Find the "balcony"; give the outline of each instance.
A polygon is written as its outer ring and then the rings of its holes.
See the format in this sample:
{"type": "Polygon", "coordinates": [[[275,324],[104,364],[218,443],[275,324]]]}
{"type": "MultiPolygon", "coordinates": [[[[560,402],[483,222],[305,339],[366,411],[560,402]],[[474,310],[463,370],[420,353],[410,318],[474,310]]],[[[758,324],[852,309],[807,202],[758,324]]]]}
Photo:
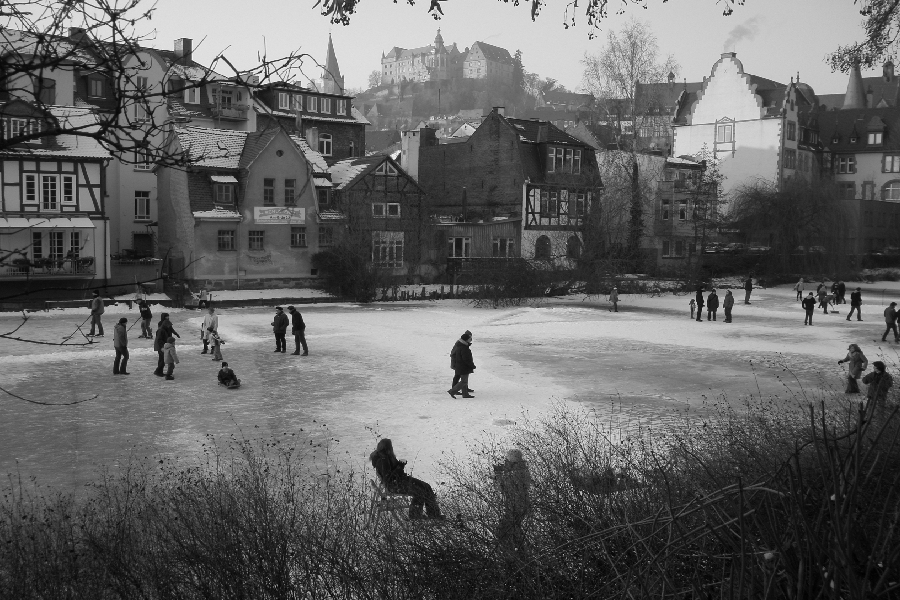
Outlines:
{"type": "Polygon", "coordinates": [[[78,258],[40,258],[32,260],[22,258],[14,259],[0,269],[0,277],[13,278],[52,278],[93,276],[95,272],[95,257],[80,257],[78,258]]]}
{"type": "Polygon", "coordinates": [[[232,105],[230,106],[213,106],[211,110],[214,117],[224,120],[240,121],[247,120],[248,108],[246,105],[232,105]]]}

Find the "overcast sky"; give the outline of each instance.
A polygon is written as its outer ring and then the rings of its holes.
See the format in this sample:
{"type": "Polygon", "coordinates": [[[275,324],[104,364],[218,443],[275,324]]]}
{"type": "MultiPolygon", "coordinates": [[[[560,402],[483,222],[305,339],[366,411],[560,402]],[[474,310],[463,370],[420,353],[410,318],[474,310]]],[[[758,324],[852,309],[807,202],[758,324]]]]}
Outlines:
{"type": "MultiPolygon", "coordinates": [[[[439,26],[446,45],[456,42],[461,50],[478,40],[506,48],[512,53],[521,48],[525,68],[544,77],[553,77],[570,89],[580,89],[583,53],[600,53],[604,45],[606,31],[600,31],[594,40],[588,40],[588,28],[580,13],[573,28],[565,29],[563,23],[567,0],[550,0],[535,23],[530,20],[530,2],[523,0],[519,6],[497,0],[442,0],[445,16],[437,22],[427,12],[427,0],[409,6],[402,0],[361,0],[349,26],[333,25],[315,9],[313,0],[158,0],[156,14],[147,27],[155,27],[156,47],[171,48],[175,38],[188,37],[194,39],[197,60],[207,63],[221,51],[239,68],[250,67],[264,46],[270,56],[283,55],[299,48],[324,62],[329,31],[333,37],[336,53],[347,87],[366,87],[368,73],[380,68],[380,56],[395,46],[410,48],[431,44],[439,26]]],[[[838,45],[861,38],[861,18],[852,0],[748,0],[729,17],[722,16],[722,5],[715,0],[646,0],[644,7],[629,4],[622,14],[613,14],[604,22],[604,29],[619,29],[631,16],[646,21],[657,35],[662,53],[675,55],[687,80],[698,81],[708,74],[726,45],[736,51],[747,72],[786,83],[799,71],[801,80],[813,86],[817,93],[843,93],[846,88],[846,75],[830,72],[823,57],[838,45]]],[[[609,0],[614,12],[620,5],[618,0],[609,0]]]]}

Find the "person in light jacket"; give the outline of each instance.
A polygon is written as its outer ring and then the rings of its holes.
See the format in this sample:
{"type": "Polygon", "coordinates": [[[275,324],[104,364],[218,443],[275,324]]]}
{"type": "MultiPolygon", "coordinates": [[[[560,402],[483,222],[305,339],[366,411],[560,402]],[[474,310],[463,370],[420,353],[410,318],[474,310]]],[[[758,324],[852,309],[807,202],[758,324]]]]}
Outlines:
{"type": "Polygon", "coordinates": [[[203,349],[201,354],[207,354],[209,350],[210,338],[210,332],[217,332],[218,328],[218,317],[215,313],[215,308],[208,306],[208,313],[204,318],[201,328],[201,339],[203,343],[203,349]]]}
{"type": "Polygon", "coordinates": [[[285,315],[281,306],[277,306],[276,309],[276,313],[272,323],[273,331],[276,343],[276,348],[274,352],[286,353],[286,333],[289,322],[287,315],[285,315]]]}
{"type": "Polygon", "coordinates": [[[103,300],[100,296],[99,292],[95,290],[93,293],[93,297],[90,303],[91,319],[91,330],[87,337],[95,337],[95,330],[96,332],[96,337],[104,337],[104,331],[101,319],[102,314],[105,312],[105,306],[103,300]]]}
{"type": "Polygon", "coordinates": [[[731,290],[727,290],[723,303],[723,306],[725,314],[725,323],[732,323],[732,311],[734,304],[734,298],[731,290]]]}
{"type": "Polygon", "coordinates": [[[122,317],[114,327],[114,345],[115,355],[113,371],[113,375],[128,375],[127,368],[127,363],[129,359],[129,355],[127,347],[127,327],[126,329],[127,318],[122,317]]]}
{"type": "Polygon", "coordinates": [[[804,280],[801,276],[799,280],[796,285],[795,283],[794,289],[796,292],[796,297],[797,301],[802,301],[803,297],[804,285],[804,280]]]}
{"type": "Polygon", "coordinates": [[[845,393],[860,393],[857,381],[861,376],[863,371],[867,369],[868,363],[867,359],[857,344],[850,344],[848,348],[848,353],[845,358],[838,361],[838,364],[848,363],[848,372],[847,383],[845,393]]]}
{"type": "Polygon", "coordinates": [[[169,337],[163,347],[164,361],[167,368],[165,378],[167,380],[174,380],[173,373],[175,365],[180,362],[178,358],[175,346],[175,337],[169,337]]]}
{"type": "Polygon", "coordinates": [[[712,289],[711,293],[707,296],[707,322],[710,318],[714,321],[716,320],[716,316],[717,310],[719,306],[719,301],[718,296],[715,289],[712,289]]]}
{"type": "Polygon", "coordinates": [[[613,306],[614,312],[618,312],[617,307],[618,301],[619,299],[617,289],[616,287],[613,287],[609,295],[609,300],[613,306]]]}
{"type": "Polygon", "coordinates": [[[474,372],[476,367],[474,363],[472,353],[470,348],[473,338],[472,332],[467,330],[456,343],[451,353],[451,364],[456,372],[460,377],[459,381],[447,391],[455,400],[456,394],[461,393],[464,398],[472,398],[468,384],[469,375],[474,372]]]}

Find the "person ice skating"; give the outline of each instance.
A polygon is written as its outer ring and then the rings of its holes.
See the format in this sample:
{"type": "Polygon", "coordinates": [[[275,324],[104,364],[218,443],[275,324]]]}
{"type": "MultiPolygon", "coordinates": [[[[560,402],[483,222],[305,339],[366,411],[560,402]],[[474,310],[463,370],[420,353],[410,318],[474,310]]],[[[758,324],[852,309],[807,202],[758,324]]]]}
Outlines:
{"type": "Polygon", "coordinates": [[[212,361],[222,361],[221,346],[224,342],[218,334],[219,333],[211,328],[208,330],[209,336],[209,340],[212,345],[212,355],[213,353],[212,361]]]}
{"type": "Polygon", "coordinates": [[[398,460],[394,452],[391,440],[386,438],[379,441],[375,450],[369,456],[371,463],[375,469],[378,476],[388,492],[395,494],[410,495],[411,499],[409,510],[409,519],[414,520],[423,519],[423,505],[428,519],[443,519],[434,492],[429,484],[413,477],[404,472],[407,462],[398,460]]]}
{"type": "Polygon", "coordinates": [[[745,299],[744,304],[751,304],[750,299],[753,287],[752,278],[753,277],[749,276],[744,283],[745,295],[745,299]]]}
{"type": "Polygon", "coordinates": [[[173,374],[174,368],[179,362],[175,346],[175,337],[169,337],[163,347],[164,359],[166,369],[165,380],[174,380],[173,374]]]}
{"type": "Polygon", "coordinates": [[[169,318],[169,313],[162,313],[157,328],[154,340],[154,349],[158,354],[158,364],[157,368],[153,373],[158,376],[164,376],[165,357],[164,348],[166,341],[171,337],[181,337],[175,330],[169,318]]]}
{"type": "Polygon", "coordinates": [[[233,370],[229,367],[227,362],[222,362],[220,371],[218,373],[218,383],[228,388],[236,388],[240,386],[241,382],[237,377],[233,370]]]}
{"type": "Polygon", "coordinates": [[[846,320],[850,321],[854,311],[856,311],[857,319],[858,321],[862,321],[861,316],[861,288],[857,287],[855,291],[851,293],[851,300],[850,304],[851,308],[850,312],[847,317],[846,320]]]}
{"type": "Polygon", "coordinates": [[[898,314],[896,309],[897,303],[892,301],[889,306],[884,311],[884,316],[886,325],[886,329],[880,341],[886,341],[886,338],[889,332],[893,332],[895,342],[900,342],[900,334],[898,334],[897,321],[898,314]]]}
{"type": "Polygon", "coordinates": [[[692,298],[689,303],[689,306],[691,314],[691,319],[694,319],[694,317],[696,306],[696,300],[692,298]]]}
{"type": "Polygon", "coordinates": [[[716,321],[716,315],[719,304],[718,296],[715,289],[713,289],[709,295],[708,294],[706,308],[707,306],[707,321],[709,321],[711,316],[712,321],[716,321]]]}
{"type": "Polygon", "coordinates": [[[732,311],[734,304],[734,298],[731,290],[727,290],[723,303],[723,306],[725,314],[725,323],[732,323],[732,311]]]}
{"type": "Polygon", "coordinates": [[[837,304],[845,304],[846,302],[845,298],[846,286],[844,282],[838,279],[837,286],[837,304]]]}
{"type": "Polygon", "coordinates": [[[804,280],[801,276],[799,280],[796,285],[795,283],[794,289],[796,292],[796,297],[797,301],[802,301],[803,297],[804,285],[804,280]]]}
{"type": "Polygon", "coordinates": [[[618,300],[618,295],[617,288],[613,287],[609,295],[609,301],[612,303],[614,312],[618,312],[617,308],[618,300]]]}
{"type": "Polygon", "coordinates": [[[459,379],[454,378],[455,383],[448,392],[455,400],[456,394],[461,393],[463,398],[473,398],[468,383],[469,375],[474,372],[476,367],[473,361],[473,356],[470,348],[473,338],[472,332],[467,330],[456,343],[451,353],[451,365],[459,379]]]}
{"type": "Polygon", "coordinates": [[[218,317],[215,313],[215,308],[208,306],[208,315],[205,315],[201,328],[201,339],[203,343],[203,349],[201,354],[207,354],[210,341],[210,332],[216,332],[218,329],[218,317]]]}
{"type": "Polygon", "coordinates": [[[127,327],[126,329],[127,318],[119,318],[118,322],[114,327],[114,345],[115,355],[113,371],[113,375],[128,375],[127,368],[127,364],[129,359],[129,355],[127,347],[127,327]]]}
{"type": "Polygon", "coordinates": [[[300,312],[296,310],[294,306],[288,306],[288,311],[291,315],[292,336],[294,336],[295,346],[295,350],[291,355],[297,355],[306,356],[309,355],[307,343],[305,337],[305,323],[300,312]],[[303,350],[302,355],[300,351],[301,346],[303,350]]]}
{"type": "Polygon", "coordinates": [[[289,322],[288,316],[284,314],[282,307],[278,306],[276,309],[276,313],[272,323],[276,346],[275,352],[286,353],[286,332],[289,322]]]}
{"type": "Polygon", "coordinates": [[[497,530],[497,538],[499,543],[510,551],[518,551],[522,549],[526,541],[523,528],[523,523],[530,510],[530,503],[529,492],[532,481],[527,463],[523,458],[521,450],[512,449],[507,452],[503,463],[494,465],[494,481],[499,489],[502,501],[502,510],[497,530]]]}
{"type": "Polygon", "coordinates": [[[804,325],[812,325],[813,315],[814,311],[816,307],[816,301],[813,295],[813,292],[809,292],[807,297],[803,300],[802,305],[805,311],[805,318],[804,325]]]}
{"type": "Polygon", "coordinates": [[[153,338],[152,322],[152,313],[148,302],[142,299],[139,303],[139,311],[141,322],[141,333],[140,338],[151,339],[153,338]]]}
{"type": "Polygon", "coordinates": [[[824,283],[819,286],[817,291],[818,297],[818,306],[823,309],[824,314],[828,314],[828,304],[827,300],[828,294],[828,290],[824,283]]]}
{"type": "Polygon", "coordinates": [[[883,407],[886,401],[889,390],[892,386],[893,382],[892,377],[886,370],[884,363],[881,361],[873,361],[873,372],[868,374],[862,378],[862,382],[867,385],[867,397],[866,414],[869,415],[878,407],[883,407]]]}
{"type": "Polygon", "coordinates": [[[822,295],[823,295],[823,291],[827,293],[827,288],[824,280],[823,280],[817,285],[816,292],[816,296],[818,297],[822,295]]]}
{"type": "Polygon", "coordinates": [[[93,297],[90,303],[91,319],[91,329],[87,337],[104,337],[104,331],[100,316],[105,312],[105,305],[98,291],[93,291],[93,297]]]}
{"type": "Polygon", "coordinates": [[[848,353],[845,358],[838,361],[838,364],[848,363],[848,375],[845,393],[859,393],[860,391],[856,380],[860,378],[863,371],[865,371],[868,365],[867,359],[857,344],[850,344],[848,348],[848,353]]]}
{"type": "Polygon", "coordinates": [[[697,289],[695,298],[697,307],[697,314],[696,321],[701,323],[704,304],[704,295],[703,297],[704,290],[702,286],[697,289]]]}

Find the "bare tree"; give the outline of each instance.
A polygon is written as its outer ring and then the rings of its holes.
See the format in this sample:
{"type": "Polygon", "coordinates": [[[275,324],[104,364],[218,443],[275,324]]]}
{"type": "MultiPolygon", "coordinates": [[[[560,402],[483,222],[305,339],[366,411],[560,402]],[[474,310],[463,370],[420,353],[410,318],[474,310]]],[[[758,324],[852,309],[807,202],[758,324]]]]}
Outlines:
{"type": "Polygon", "coordinates": [[[839,47],[826,58],[833,71],[847,72],[857,62],[866,67],[873,67],[885,57],[895,55],[900,47],[900,3],[896,0],[853,0],[858,6],[863,19],[864,37],[861,41],[839,47]]]}

